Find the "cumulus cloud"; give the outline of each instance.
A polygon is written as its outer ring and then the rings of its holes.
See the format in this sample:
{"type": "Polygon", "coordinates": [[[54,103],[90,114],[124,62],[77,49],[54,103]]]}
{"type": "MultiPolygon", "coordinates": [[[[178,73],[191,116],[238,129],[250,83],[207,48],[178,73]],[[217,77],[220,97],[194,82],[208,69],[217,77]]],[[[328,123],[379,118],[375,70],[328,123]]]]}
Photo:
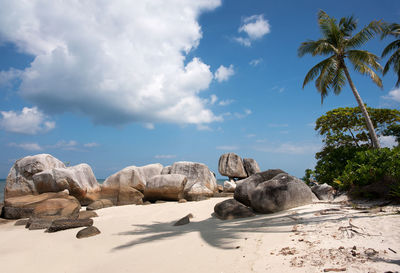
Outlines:
{"type": "Polygon", "coordinates": [[[228,67],[226,67],[222,65],[218,68],[214,75],[215,79],[219,82],[227,81],[230,77],[234,75],[235,71],[234,72],[234,68],[232,64],[228,67]]]}
{"type": "Polygon", "coordinates": [[[77,150],[78,142],[73,140],[68,141],[62,140],[61,140],[56,143],[57,144],[46,146],[49,148],[57,149],[68,150],[77,150]]]}
{"type": "Polygon", "coordinates": [[[391,100],[397,102],[399,102],[400,104],[400,88],[396,89],[394,89],[390,91],[389,92],[387,96],[383,96],[384,99],[391,100]]]}
{"type": "Polygon", "coordinates": [[[87,148],[90,148],[99,146],[99,144],[95,142],[90,142],[92,143],[85,143],[83,146],[87,148]]]}
{"type": "Polygon", "coordinates": [[[159,159],[171,159],[176,157],[176,155],[172,155],[168,154],[169,155],[158,155],[154,156],[154,158],[159,159]]]}
{"type": "Polygon", "coordinates": [[[215,115],[207,106],[205,100],[200,97],[200,92],[208,88],[213,78],[210,66],[204,63],[197,57],[187,60],[187,54],[197,47],[202,37],[201,28],[197,20],[200,14],[207,10],[213,10],[221,4],[220,0],[179,1],[171,0],[137,1],[114,0],[110,1],[46,1],[44,9],[42,0],[30,0],[22,5],[17,1],[2,1],[2,7],[0,11],[0,34],[2,40],[16,44],[19,50],[34,56],[34,60],[20,75],[19,93],[47,113],[75,112],[88,116],[96,123],[115,125],[131,122],[148,123],[166,122],[184,124],[199,124],[221,121],[222,117],[215,115]]]}
{"type": "Polygon", "coordinates": [[[229,105],[235,101],[231,99],[226,99],[228,100],[221,100],[219,103],[220,106],[225,106],[229,105]]]}
{"type": "Polygon", "coordinates": [[[0,71],[0,87],[7,87],[7,88],[11,87],[14,82],[19,79],[22,74],[22,71],[20,70],[14,69],[12,68],[6,71],[0,71]]]}
{"type": "Polygon", "coordinates": [[[9,146],[12,147],[22,148],[22,149],[30,151],[41,151],[42,149],[42,148],[39,144],[35,143],[19,143],[21,144],[13,143],[9,143],[9,146]]]}
{"type": "Polygon", "coordinates": [[[212,104],[212,105],[216,103],[218,101],[218,97],[214,94],[213,93],[210,97],[210,104],[212,104]]]}
{"type": "Polygon", "coordinates": [[[243,113],[241,113],[235,112],[234,115],[236,118],[241,119],[246,117],[251,114],[252,114],[252,111],[249,109],[245,109],[243,113]]]}
{"type": "Polygon", "coordinates": [[[242,25],[239,27],[238,31],[239,33],[243,33],[247,36],[245,37],[235,37],[234,40],[243,45],[248,47],[251,46],[252,42],[256,40],[260,39],[264,36],[269,33],[271,28],[269,23],[268,20],[264,19],[264,15],[260,14],[262,15],[253,15],[248,17],[244,17],[242,25]]]}
{"type": "Polygon", "coordinates": [[[230,151],[237,150],[240,148],[237,146],[232,146],[224,145],[222,146],[217,146],[216,148],[217,150],[230,151]]]}
{"type": "Polygon", "coordinates": [[[0,119],[0,127],[6,131],[15,133],[28,134],[34,135],[34,134],[47,132],[55,128],[55,122],[49,121],[47,116],[37,109],[37,107],[30,108],[28,107],[24,107],[21,112],[9,111],[0,111],[1,116],[0,119]]]}
{"type": "Polygon", "coordinates": [[[381,146],[382,147],[386,147],[391,148],[397,145],[398,144],[395,136],[380,136],[379,139],[381,146]]]}

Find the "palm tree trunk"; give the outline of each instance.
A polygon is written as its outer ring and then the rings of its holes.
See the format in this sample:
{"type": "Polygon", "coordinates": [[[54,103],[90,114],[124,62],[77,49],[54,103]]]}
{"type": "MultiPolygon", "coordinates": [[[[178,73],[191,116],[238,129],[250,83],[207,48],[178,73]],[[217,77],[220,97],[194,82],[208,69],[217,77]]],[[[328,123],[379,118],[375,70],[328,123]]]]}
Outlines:
{"type": "Polygon", "coordinates": [[[380,148],[379,140],[378,139],[374,128],[366,108],[351,78],[346,65],[344,64],[343,63],[343,68],[350,86],[360,108],[363,114],[366,121],[366,124],[371,138],[372,144],[374,148],[380,148]]]}

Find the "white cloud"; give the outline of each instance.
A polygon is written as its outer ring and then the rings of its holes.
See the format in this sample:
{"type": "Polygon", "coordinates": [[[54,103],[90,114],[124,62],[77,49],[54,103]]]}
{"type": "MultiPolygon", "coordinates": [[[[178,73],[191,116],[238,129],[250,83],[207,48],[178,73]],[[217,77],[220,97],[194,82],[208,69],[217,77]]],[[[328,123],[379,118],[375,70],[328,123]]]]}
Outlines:
{"type": "Polygon", "coordinates": [[[49,131],[55,128],[55,122],[49,121],[47,116],[45,115],[35,107],[32,108],[24,107],[21,112],[9,111],[0,111],[1,116],[0,121],[0,127],[6,131],[15,133],[30,134],[44,133],[49,131]]]}
{"type": "Polygon", "coordinates": [[[230,151],[237,150],[240,148],[236,146],[217,146],[216,148],[217,150],[230,151]]]}
{"type": "Polygon", "coordinates": [[[213,78],[210,67],[198,58],[186,59],[189,52],[197,47],[202,37],[201,28],[197,20],[201,13],[207,10],[213,10],[221,4],[221,0],[178,1],[174,0],[132,1],[117,0],[109,1],[49,1],[31,0],[22,4],[17,1],[2,1],[0,12],[0,35],[3,41],[14,43],[20,51],[34,56],[33,62],[22,72],[19,93],[47,113],[74,112],[88,116],[96,123],[115,125],[132,122],[147,123],[165,122],[183,124],[209,123],[223,120],[207,108],[206,102],[200,98],[199,93],[208,88],[213,78]]]}
{"type": "Polygon", "coordinates": [[[252,114],[252,111],[250,109],[246,109],[245,108],[244,113],[241,113],[235,112],[234,115],[236,118],[241,119],[246,117],[251,114],[252,114]]]}
{"type": "Polygon", "coordinates": [[[398,144],[395,136],[380,136],[379,139],[381,146],[382,147],[386,147],[391,148],[397,145],[398,144]]]}
{"type": "Polygon", "coordinates": [[[32,151],[41,151],[42,149],[42,148],[39,144],[35,143],[19,143],[21,144],[13,143],[9,143],[9,146],[14,147],[21,148],[25,150],[32,151]]]}
{"type": "Polygon", "coordinates": [[[226,67],[222,65],[218,68],[214,75],[215,79],[219,82],[227,81],[229,78],[235,74],[234,68],[232,64],[228,67],[226,67]]]}
{"type": "Polygon", "coordinates": [[[146,129],[150,130],[154,130],[155,129],[155,125],[152,123],[144,123],[143,125],[146,129]]]}
{"type": "Polygon", "coordinates": [[[223,100],[219,102],[219,105],[222,106],[226,106],[234,102],[234,100],[230,99],[226,99],[228,100],[223,100]]]}
{"type": "Polygon", "coordinates": [[[396,102],[400,102],[400,88],[396,89],[394,89],[390,91],[389,92],[387,96],[382,96],[382,98],[389,100],[395,101],[396,102]]]}
{"type": "Polygon", "coordinates": [[[77,142],[73,140],[67,141],[63,140],[59,140],[55,145],[50,145],[46,147],[51,148],[58,149],[69,150],[77,150],[78,142],[77,142]]]}
{"type": "Polygon", "coordinates": [[[216,103],[218,101],[218,97],[214,94],[213,93],[210,97],[210,104],[212,104],[212,105],[216,103]]]}
{"type": "Polygon", "coordinates": [[[99,144],[95,142],[90,142],[92,143],[87,143],[82,146],[89,148],[100,146],[99,145],[99,144]]]}
{"type": "Polygon", "coordinates": [[[176,158],[176,155],[157,155],[155,156],[154,157],[154,158],[159,159],[169,159],[176,158]]]}
{"type": "Polygon", "coordinates": [[[271,28],[269,23],[268,20],[265,20],[263,15],[259,15],[253,15],[248,17],[244,17],[242,25],[239,27],[238,32],[240,33],[244,33],[249,37],[235,37],[234,39],[241,44],[248,47],[251,46],[252,41],[254,41],[260,39],[264,36],[269,33],[271,28]]]}
{"type": "Polygon", "coordinates": [[[257,58],[259,59],[254,59],[249,62],[250,65],[253,66],[257,66],[264,60],[261,58],[257,58]]]}
{"type": "Polygon", "coordinates": [[[22,72],[23,71],[12,68],[6,71],[0,71],[0,87],[4,86],[5,87],[10,87],[15,80],[19,79],[22,74],[22,72]]]}

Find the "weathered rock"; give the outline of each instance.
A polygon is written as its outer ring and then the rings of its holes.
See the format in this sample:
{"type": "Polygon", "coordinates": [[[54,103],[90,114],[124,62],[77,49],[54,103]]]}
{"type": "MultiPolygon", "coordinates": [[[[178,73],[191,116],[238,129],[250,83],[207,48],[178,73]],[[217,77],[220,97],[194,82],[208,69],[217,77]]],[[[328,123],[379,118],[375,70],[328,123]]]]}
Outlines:
{"type": "Polygon", "coordinates": [[[4,205],[4,217],[8,219],[12,219],[29,218],[33,212],[34,208],[42,202],[48,199],[59,198],[68,198],[68,192],[59,192],[57,193],[46,193],[38,195],[29,195],[14,197],[9,198],[5,200],[4,205]]]}
{"type": "Polygon", "coordinates": [[[92,226],[93,224],[93,219],[61,219],[57,220],[54,220],[51,225],[46,231],[49,232],[55,232],[63,230],[81,227],[88,226],[92,226]]]}
{"type": "Polygon", "coordinates": [[[244,158],[243,160],[243,164],[246,172],[248,176],[250,176],[256,173],[258,173],[260,172],[260,168],[258,164],[254,159],[250,158],[244,158]]]}
{"type": "Polygon", "coordinates": [[[99,194],[101,189],[91,168],[88,164],[81,164],[66,168],[55,168],[37,173],[32,176],[33,183],[38,193],[53,192],[58,192],[67,189],[71,195],[75,197],[80,201],[82,205],[86,205],[99,198],[99,194]]]}
{"type": "Polygon", "coordinates": [[[80,211],[79,214],[78,219],[87,219],[91,218],[98,217],[98,214],[94,211],[80,211]]]}
{"type": "Polygon", "coordinates": [[[178,203],[187,203],[187,200],[185,199],[180,199],[179,198],[178,203]]]}
{"type": "Polygon", "coordinates": [[[29,219],[25,218],[26,219],[21,219],[16,221],[14,224],[16,226],[26,226],[26,223],[27,225],[29,219]]]}
{"type": "Polygon", "coordinates": [[[271,213],[288,209],[312,203],[312,191],[302,180],[284,173],[282,173],[269,180],[259,184],[257,187],[250,192],[250,199],[251,207],[256,211],[262,213],[271,213]]]}
{"type": "Polygon", "coordinates": [[[57,219],[66,219],[64,218],[73,219],[79,218],[78,217],[81,206],[79,202],[76,198],[72,196],[68,196],[67,198],[56,198],[48,199],[38,204],[34,209],[31,216],[32,219],[40,219],[47,220],[51,221],[57,219]]]}
{"type": "Polygon", "coordinates": [[[175,222],[173,226],[178,226],[185,225],[190,223],[190,218],[193,218],[193,216],[191,213],[189,214],[184,217],[180,219],[176,222],[175,222]]]}
{"type": "Polygon", "coordinates": [[[125,187],[121,186],[119,190],[119,192],[117,202],[117,206],[127,205],[136,204],[134,205],[139,205],[143,204],[143,199],[144,195],[139,191],[134,188],[130,187],[125,187]]]}
{"type": "Polygon", "coordinates": [[[105,199],[101,199],[93,202],[86,207],[86,210],[89,211],[105,208],[113,206],[113,202],[111,200],[105,199]]]}
{"type": "Polygon", "coordinates": [[[30,218],[25,226],[25,228],[27,228],[30,230],[35,230],[46,229],[50,227],[52,222],[52,220],[44,219],[32,219],[30,218]]]}
{"type": "Polygon", "coordinates": [[[161,175],[170,174],[171,172],[171,168],[173,167],[169,166],[167,166],[163,168],[161,172],[161,175]]]}
{"type": "Polygon", "coordinates": [[[247,174],[244,168],[242,159],[237,155],[233,153],[222,154],[219,160],[218,169],[221,175],[226,176],[230,178],[246,178],[247,174]]]}
{"type": "Polygon", "coordinates": [[[223,192],[224,190],[223,185],[219,185],[219,183],[217,186],[218,192],[223,192]]]}
{"type": "Polygon", "coordinates": [[[234,192],[236,188],[237,185],[236,184],[234,181],[224,181],[223,191],[226,192],[234,192]]]}
{"type": "Polygon", "coordinates": [[[89,226],[81,230],[76,234],[76,238],[80,239],[83,238],[91,237],[97,235],[101,233],[99,229],[97,227],[93,226],[89,226]]]}
{"type": "Polygon", "coordinates": [[[325,183],[320,185],[315,185],[311,188],[312,192],[316,195],[319,200],[328,200],[330,201],[334,199],[335,189],[331,186],[325,183]]]}
{"type": "Polygon", "coordinates": [[[149,179],[154,176],[161,174],[163,167],[161,164],[151,164],[142,167],[132,166],[127,167],[116,173],[107,178],[103,183],[103,187],[116,188],[123,186],[128,186],[136,189],[143,192],[145,188],[147,179],[149,179]]]}
{"type": "Polygon", "coordinates": [[[186,176],[179,174],[166,174],[164,175],[157,175],[151,178],[147,182],[146,187],[144,192],[144,196],[146,200],[173,200],[178,201],[184,197],[184,189],[187,182],[186,176]]]}
{"type": "Polygon", "coordinates": [[[187,162],[182,161],[180,162],[176,162],[172,165],[171,170],[171,174],[180,174],[186,176],[187,180],[184,190],[185,194],[185,199],[190,201],[194,201],[195,199],[212,196],[212,194],[218,190],[215,176],[212,173],[207,166],[201,163],[187,162]],[[200,196],[203,195],[203,197],[200,196]]]}
{"type": "Polygon", "coordinates": [[[234,193],[234,198],[238,201],[247,206],[251,206],[250,201],[250,192],[255,189],[255,187],[259,184],[269,180],[281,173],[286,173],[282,170],[278,169],[270,169],[268,170],[263,172],[257,173],[245,179],[236,182],[237,186],[234,193]]]}
{"type": "Polygon", "coordinates": [[[55,168],[65,168],[65,165],[59,160],[52,156],[48,154],[37,154],[39,155],[29,156],[25,157],[16,161],[10,171],[8,175],[6,180],[6,184],[4,194],[4,199],[21,196],[28,195],[34,195],[38,194],[35,186],[33,182],[32,176],[37,173],[55,168]]]}
{"type": "Polygon", "coordinates": [[[3,211],[4,203],[2,202],[0,202],[0,218],[3,217],[3,211]]]}
{"type": "Polygon", "coordinates": [[[189,200],[190,201],[199,201],[207,199],[215,194],[213,192],[203,185],[199,184],[195,184],[186,192],[185,193],[185,199],[189,200]]]}
{"type": "Polygon", "coordinates": [[[255,215],[252,210],[252,209],[242,204],[234,199],[229,199],[215,205],[214,210],[216,216],[221,219],[224,220],[234,219],[239,218],[243,218],[255,216],[255,215]]]}

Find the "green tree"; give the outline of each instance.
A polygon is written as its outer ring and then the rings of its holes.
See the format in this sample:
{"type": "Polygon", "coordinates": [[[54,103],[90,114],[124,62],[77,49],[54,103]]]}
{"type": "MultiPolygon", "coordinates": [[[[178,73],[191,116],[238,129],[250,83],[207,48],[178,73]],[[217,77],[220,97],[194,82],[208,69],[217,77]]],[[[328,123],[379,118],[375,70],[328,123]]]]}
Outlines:
{"type": "MultiPolygon", "coordinates": [[[[396,87],[400,86],[400,39],[397,39],[392,42],[388,45],[385,48],[382,54],[382,57],[384,57],[393,52],[393,53],[388,60],[383,70],[383,74],[385,75],[391,67],[392,67],[395,73],[397,74],[398,78],[396,85],[396,87]]],[[[385,27],[383,31],[382,38],[383,38],[389,35],[398,38],[400,37],[400,24],[394,23],[385,27]]]]}
{"type": "Polygon", "coordinates": [[[350,76],[345,60],[348,59],[353,66],[355,70],[362,74],[367,75],[380,87],[382,87],[382,81],[374,70],[381,70],[382,68],[378,61],[378,57],[367,51],[357,49],[373,37],[377,33],[381,31],[381,23],[374,21],[369,24],[356,34],[352,35],[357,26],[357,21],[352,17],[341,18],[338,24],[335,18],[332,18],[322,10],[318,12],[318,23],[323,37],[318,40],[309,40],[302,43],[298,50],[298,55],[301,57],[308,53],[314,56],[319,55],[330,56],[316,65],[307,73],[303,83],[303,88],[308,83],[316,78],[315,83],[317,89],[321,95],[321,103],[328,94],[331,88],[335,94],[339,94],[345,85],[347,80],[364,117],[372,141],[373,147],[379,148],[380,146],[377,136],[369,115],[365,106],[350,76]]]}
{"type": "MultiPolygon", "coordinates": [[[[317,119],[315,129],[319,135],[323,136],[323,141],[326,146],[331,146],[335,147],[344,146],[354,146],[358,147],[365,146],[372,146],[365,120],[359,107],[348,108],[337,108],[329,111],[317,119]]],[[[367,110],[370,115],[372,124],[376,130],[378,136],[385,135],[392,135],[399,139],[400,135],[399,129],[400,123],[400,111],[393,109],[380,109],[367,107],[367,110]]]]}

